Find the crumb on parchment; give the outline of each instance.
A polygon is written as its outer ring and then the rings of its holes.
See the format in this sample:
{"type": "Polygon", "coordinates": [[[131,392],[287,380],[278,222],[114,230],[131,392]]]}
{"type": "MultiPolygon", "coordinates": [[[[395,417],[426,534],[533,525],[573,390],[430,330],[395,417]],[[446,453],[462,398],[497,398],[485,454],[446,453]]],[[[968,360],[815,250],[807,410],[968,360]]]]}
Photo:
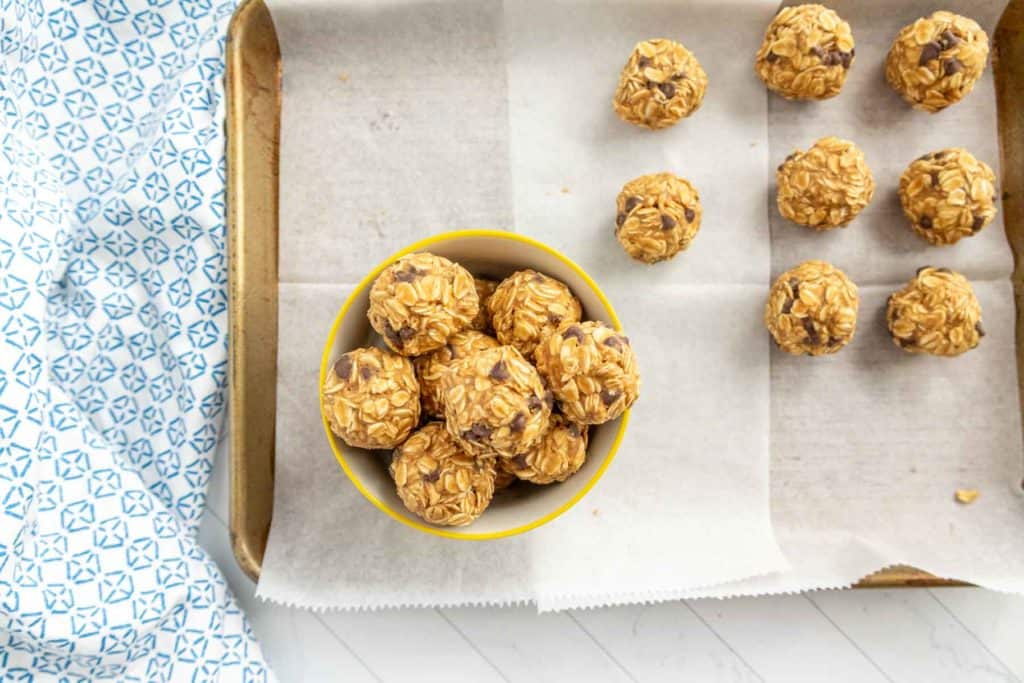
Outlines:
{"type": "Polygon", "coordinates": [[[957,502],[965,505],[973,503],[978,497],[980,492],[976,489],[959,489],[955,491],[954,497],[957,502]]]}

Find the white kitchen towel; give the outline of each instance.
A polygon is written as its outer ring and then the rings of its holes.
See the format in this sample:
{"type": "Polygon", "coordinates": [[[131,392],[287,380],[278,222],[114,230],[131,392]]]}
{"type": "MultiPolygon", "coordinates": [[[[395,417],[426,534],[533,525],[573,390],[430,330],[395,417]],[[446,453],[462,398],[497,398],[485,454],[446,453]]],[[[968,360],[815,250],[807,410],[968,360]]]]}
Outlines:
{"type": "Polygon", "coordinates": [[[271,678],[258,647],[221,574],[195,540],[225,407],[227,314],[224,213],[223,48],[233,3],[5,2],[0,7],[0,327],[0,671],[4,680],[119,681],[265,681],[271,678]]]}

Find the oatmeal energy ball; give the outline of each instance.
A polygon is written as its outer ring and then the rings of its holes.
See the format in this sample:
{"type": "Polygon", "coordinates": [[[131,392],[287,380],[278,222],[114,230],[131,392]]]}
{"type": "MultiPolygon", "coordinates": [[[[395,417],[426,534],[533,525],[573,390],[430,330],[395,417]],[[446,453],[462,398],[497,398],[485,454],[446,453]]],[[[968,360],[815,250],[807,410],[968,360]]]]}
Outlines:
{"type": "Polygon", "coordinates": [[[864,209],[874,196],[875,184],[862,152],[853,142],[833,137],[818,139],[807,152],[797,151],[789,155],[777,169],[777,205],[782,216],[796,223],[819,230],[826,230],[846,225],[864,209]]]}
{"type": "Polygon", "coordinates": [[[444,346],[413,360],[419,382],[423,413],[432,417],[443,418],[444,412],[441,394],[441,379],[455,361],[472,355],[476,352],[499,347],[499,343],[493,338],[475,330],[463,330],[452,336],[444,346]]]}
{"type": "Polygon", "coordinates": [[[564,283],[532,270],[523,270],[514,273],[499,284],[488,303],[495,335],[502,344],[514,346],[527,358],[532,358],[535,348],[542,338],[554,330],[563,322],[575,322],[580,320],[582,309],[580,303],[564,283]]]}
{"type": "Polygon", "coordinates": [[[669,173],[656,173],[642,176],[628,182],[622,189],[617,198],[616,237],[626,252],[633,258],[646,263],[654,263],[669,259],[688,247],[700,229],[702,210],[697,191],[688,181],[669,173]]]}
{"type": "Polygon", "coordinates": [[[816,356],[835,353],[853,339],[859,305],[857,287],[843,272],[826,262],[813,260],[803,263],[779,276],[770,289],[764,317],[766,326],[780,349],[791,354],[816,356]]]}
{"type": "Polygon", "coordinates": [[[889,296],[887,310],[888,326],[895,344],[910,352],[950,357],[957,356],[976,347],[984,335],[980,305],[968,280],[960,274],[945,268],[923,267],[905,287],[889,296]]]}
{"type": "Polygon", "coordinates": [[[564,481],[577,472],[585,462],[589,427],[569,422],[560,414],[552,414],[550,427],[537,446],[525,453],[520,454],[512,458],[502,458],[498,464],[498,469],[512,474],[517,478],[537,484],[547,484],[564,481]]]}
{"type": "Polygon", "coordinates": [[[495,464],[492,458],[476,458],[465,453],[446,431],[441,422],[431,422],[420,429],[394,451],[390,472],[395,482],[398,495],[409,510],[432,524],[463,527],[479,517],[489,504],[494,493],[495,464]]]}
{"type": "Polygon", "coordinates": [[[755,71],[770,89],[788,99],[819,100],[837,96],[855,59],[854,41],[849,24],[841,19],[837,13],[819,4],[806,4],[782,8],[770,24],[755,60],[755,71]]]}
{"type": "Polygon", "coordinates": [[[952,148],[924,155],[915,160],[902,174],[899,185],[899,195],[903,210],[915,232],[934,245],[949,245],[977,233],[993,219],[996,213],[995,176],[991,168],[962,148],[952,148]]]}
{"type": "Polygon", "coordinates": [[[469,325],[469,329],[490,333],[492,329],[487,303],[497,287],[498,282],[488,279],[478,278],[474,278],[474,284],[479,300],[479,310],[476,316],[469,325]]]}
{"type": "Polygon", "coordinates": [[[403,442],[419,421],[420,413],[419,387],[411,361],[407,358],[374,348],[360,348],[342,355],[329,370],[321,394],[322,409],[332,431],[350,446],[369,449],[381,449],[392,448],[403,442]]]}
{"type": "Polygon", "coordinates": [[[978,24],[971,19],[945,11],[938,11],[926,18],[921,18],[900,30],[887,56],[885,70],[886,80],[914,108],[934,113],[963,99],[972,89],[984,70],[989,52],[988,37],[978,24]]]}
{"type": "Polygon", "coordinates": [[[381,335],[392,350],[407,356],[420,355],[442,346],[451,335],[468,326],[478,313],[479,302],[472,275],[462,267],[442,257],[427,253],[418,253],[402,257],[382,272],[374,282],[370,290],[368,315],[371,326],[381,335]]]}
{"type": "Polygon", "coordinates": [[[548,427],[552,401],[536,369],[512,346],[503,346],[482,351],[455,362],[441,380],[447,430],[469,454],[480,457],[494,456],[511,457],[527,451],[537,444],[548,427]]]}
{"type": "Polygon", "coordinates": [[[622,71],[613,101],[615,111],[624,121],[652,129],[666,128],[691,115],[701,105],[707,85],[707,75],[694,55],[680,43],[666,39],[651,39],[637,44],[622,71]]]}
{"type": "Polygon", "coordinates": [[[548,382],[563,413],[569,420],[583,424],[600,424],[617,418],[638,399],[640,381],[636,357],[627,338],[601,322],[565,323],[553,334],[549,335],[536,350],[537,368],[548,382]]]}

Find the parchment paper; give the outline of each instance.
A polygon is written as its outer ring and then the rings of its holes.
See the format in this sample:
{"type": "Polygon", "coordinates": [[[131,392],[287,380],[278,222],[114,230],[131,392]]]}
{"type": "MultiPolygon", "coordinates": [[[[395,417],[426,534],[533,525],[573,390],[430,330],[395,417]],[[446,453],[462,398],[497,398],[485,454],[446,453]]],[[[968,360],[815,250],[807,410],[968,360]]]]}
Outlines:
{"type": "Polygon", "coordinates": [[[887,41],[916,12],[838,9],[853,25],[859,57],[841,97],[820,105],[793,105],[766,94],[750,61],[777,3],[739,0],[721,3],[377,2],[316,3],[293,0],[271,4],[284,55],[278,416],[274,520],[259,589],[265,598],[311,607],[362,607],[534,601],[546,609],[712,594],[842,585],[886,564],[911,561],[937,572],[994,584],[1024,567],[1020,551],[1002,550],[1024,517],[1018,493],[1021,447],[1015,376],[1008,249],[999,224],[955,248],[941,251],[921,246],[901,222],[893,188],[905,163],[930,149],[959,143],[995,166],[994,104],[989,80],[965,102],[935,117],[907,111],[880,79],[887,41]],[[541,529],[499,542],[469,543],[431,538],[391,521],[362,498],[337,466],[322,436],[316,402],[317,365],[328,326],[354,282],[389,252],[429,234],[462,227],[504,227],[539,237],[581,263],[610,295],[639,353],[644,386],[623,446],[604,479],[577,507],[541,529]],[[835,359],[788,358],[770,351],[760,314],[771,274],[811,256],[833,260],[863,286],[858,340],[835,359]],[[780,222],[773,207],[774,165],[791,150],[827,133],[852,137],[864,148],[880,189],[873,205],[846,231],[817,236],[780,222]],[[910,358],[886,340],[879,310],[889,291],[931,261],[961,269],[977,282],[989,335],[980,349],[957,361],[910,358]],[[659,34],[681,39],[698,55],[710,77],[707,99],[695,116],[664,132],[643,131],[618,121],[609,106],[618,71],[635,42],[659,34]],[[646,268],[629,260],[612,238],[615,195],[626,179],[668,169],[692,179],[706,208],[702,231],[691,249],[672,262],[646,268]],[[953,506],[952,489],[970,484],[984,492],[970,509],[953,506]],[[966,534],[983,553],[960,557],[966,534]],[[787,573],[770,521],[795,569],[787,573]],[[934,530],[937,519],[955,535],[950,543],[934,530]]]}
{"type": "MultiPolygon", "coordinates": [[[[810,108],[776,98],[769,99],[769,125],[772,159],[779,159],[818,136],[832,133],[856,140],[864,150],[879,188],[875,200],[849,229],[811,237],[771,212],[773,275],[812,256],[833,261],[861,285],[861,318],[855,343],[839,355],[817,364],[772,350],[772,505],[774,525],[793,572],[698,593],[719,595],[844,586],[885,565],[905,562],[944,577],[959,578],[1001,590],[1024,592],[1024,508],[1021,433],[1014,342],[1014,310],[1011,284],[1012,256],[1005,239],[1002,214],[979,235],[947,248],[930,246],[906,228],[895,191],[903,168],[918,155],[950,146],[963,146],[998,170],[995,102],[991,68],[969,98],[932,117],[907,109],[883,81],[882,64],[894,30],[935,9],[931,3],[846,0],[829,4],[852,24],[859,57],[840,97],[810,108]],[[988,335],[977,349],[955,360],[907,356],[885,339],[884,310],[886,297],[923,265],[950,266],[970,277],[981,304],[988,335]],[[970,507],[955,503],[952,495],[957,488],[977,488],[982,494],[970,507]]],[[[944,2],[943,8],[974,17],[992,37],[1005,2],[944,2]]]]}

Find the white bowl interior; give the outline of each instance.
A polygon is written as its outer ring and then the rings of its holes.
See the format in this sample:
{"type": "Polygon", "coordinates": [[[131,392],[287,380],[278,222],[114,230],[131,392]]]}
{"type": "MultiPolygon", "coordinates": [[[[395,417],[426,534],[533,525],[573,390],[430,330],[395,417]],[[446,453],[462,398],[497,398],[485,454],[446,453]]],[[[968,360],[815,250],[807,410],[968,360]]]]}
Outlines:
{"type": "MultiPolygon", "coordinates": [[[[509,490],[497,493],[490,506],[480,518],[467,527],[434,527],[407,510],[397,495],[387,468],[391,451],[372,451],[350,447],[334,434],[330,435],[355,478],[369,494],[392,511],[416,525],[442,529],[449,534],[468,537],[508,533],[538,521],[565,508],[591,483],[610,454],[623,418],[590,428],[587,460],[579,472],[565,482],[544,486],[528,485],[521,482],[509,490]]],[[[584,320],[600,320],[613,325],[612,312],[605,307],[597,293],[576,271],[555,255],[527,242],[490,235],[455,235],[420,250],[443,256],[464,266],[476,276],[500,280],[518,270],[529,268],[542,272],[566,283],[582,303],[584,320]]],[[[339,325],[328,358],[330,363],[343,353],[355,348],[372,345],[384,346],[379,337],[370,327],[367,317],[369,285],[358,294],[339,325]]]]}

